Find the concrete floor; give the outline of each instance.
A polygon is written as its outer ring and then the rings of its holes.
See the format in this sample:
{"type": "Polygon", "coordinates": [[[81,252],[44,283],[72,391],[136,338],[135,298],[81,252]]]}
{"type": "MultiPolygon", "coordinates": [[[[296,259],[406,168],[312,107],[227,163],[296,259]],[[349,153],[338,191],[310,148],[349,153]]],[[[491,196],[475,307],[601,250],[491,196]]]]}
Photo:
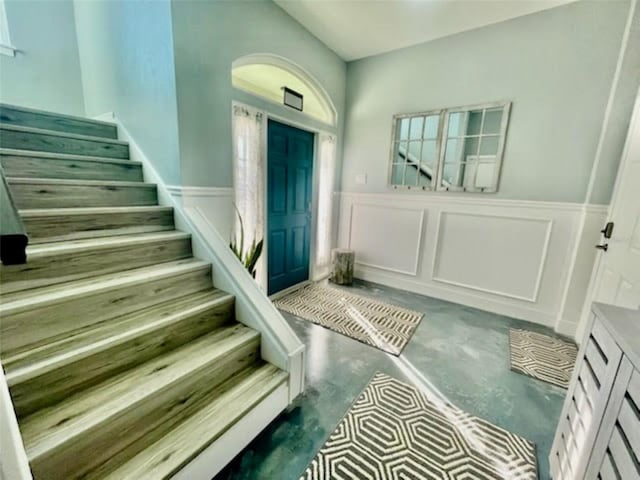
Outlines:
{"type": "Polygon", "coordinates": [[[297,480],[361,391],[377,370],[411,383],[412,372],[416,372],[456,406],[536,443],[540,480],[549,480],[548,455],[566,390],[510,371],[508,331],[510,327],[523,328],[553,334],[549,329],[507,317],[436,299],[357,280],[353,287],[343,287],[349,291],[426,313],[424,318],[398,361],[396,357],[286,313],[285,317],[307,347],[306,392],[270,425],[217,476],[215,480],[297,480]]]}

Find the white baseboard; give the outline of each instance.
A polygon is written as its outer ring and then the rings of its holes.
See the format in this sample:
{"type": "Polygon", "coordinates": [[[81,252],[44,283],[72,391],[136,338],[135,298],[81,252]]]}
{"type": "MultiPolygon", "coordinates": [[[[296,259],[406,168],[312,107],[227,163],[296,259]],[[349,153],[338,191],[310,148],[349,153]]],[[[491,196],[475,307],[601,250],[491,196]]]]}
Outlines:
{"type": "Polygon", "coordinates": [[[499,299],[491,299],[486,295],[472,291],[464,292],[457,288],[430,284],[409,279],[402,279],[382,272],[356,267],[355,276],[360,279],[444,300],[515,318],[522,319],[547,326],[553,327],[555,323],[555,316],[524,305],[515,305],[503,302],[499,299]]]}

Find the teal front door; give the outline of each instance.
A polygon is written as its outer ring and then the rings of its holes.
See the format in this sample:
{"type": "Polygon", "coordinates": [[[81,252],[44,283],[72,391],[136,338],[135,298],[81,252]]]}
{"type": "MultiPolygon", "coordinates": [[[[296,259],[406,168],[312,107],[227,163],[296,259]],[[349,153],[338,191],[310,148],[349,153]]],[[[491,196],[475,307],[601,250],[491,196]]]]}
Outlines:
{"type": "Polygon", "coordinates": [[[268,293],[272,294],[309,279],[309,273],[313,158],[314,134],[277,122],[269,120],[268,124],[267,193],[268,265],[268,293]]]}

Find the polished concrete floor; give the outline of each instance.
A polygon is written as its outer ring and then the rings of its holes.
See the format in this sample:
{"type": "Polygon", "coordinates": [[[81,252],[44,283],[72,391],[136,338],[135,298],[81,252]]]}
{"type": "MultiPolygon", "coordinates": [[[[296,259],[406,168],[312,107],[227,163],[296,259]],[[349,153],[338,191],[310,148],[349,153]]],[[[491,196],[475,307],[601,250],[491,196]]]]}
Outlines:
{"type": "Polygon", "coordinates": [[[382,286],[358,281],[353,287],[343,287],[350,291],[423,312],[425,316],[399,359],[376,349],[286,313],[285,317],[307,347],[306,393],[266,428],[215,480],[296,480],[377,370],[414,384],[417,378],[458,407],[536,443],[540,480],[549,480],[548,455],[565,393],[564,389],[509,371],[509,327],[523,328],[553,334],[546,328],[507,317],[444,301],[382,286]]]}

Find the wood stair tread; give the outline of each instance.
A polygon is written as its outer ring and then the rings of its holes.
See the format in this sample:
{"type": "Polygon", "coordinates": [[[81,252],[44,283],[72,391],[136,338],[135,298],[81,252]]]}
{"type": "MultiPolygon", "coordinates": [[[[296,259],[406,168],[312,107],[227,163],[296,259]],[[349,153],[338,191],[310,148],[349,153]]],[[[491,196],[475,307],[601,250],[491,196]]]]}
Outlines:
{"type": "Polygon", "coordinates": [[[192,374],[222,359],[234,350],[259,338],[259,333],[240,324],[223,327],[182,347],[156,358],[69,398],[58,405],[41,410],[23,419],[20,423],[20,427],[28,456],[31,461],[64,444],[99,427],[129,408],[144,407],[145,400],[155,395],[186,375],[192,374]]]}
{"type": "Polygon", "coordinates": [[[161,241],[167,241],[190,238],[190,234],[180,231],[175,230],[171,231],[165,231],[115,236],[109,237],[109,236],[85,239],[70,240],[63,243],[59,242],[42,243],[33,245],[27,247],[27,251],[28,259],[38,257],[50,255],[62,255],[80,251],[93,250],[97,250],[119,246],[136,245],[136,244],[161,241]]]}
{"type": "Polygon", "coordinates": [[[89,474],[86,479],[119,480],[123,479],[154,480],[168,479],[222,435],[262,400],[288,379],[287,373],[268,363],[263,363],[250,366],[220,386],[210,396],[213,400],[205,404],[194,414],[186,419],[162,438],[110,472],[98,470],[89,474]]]}
{"type": "Polygon", "coordinates": [[[101,143],[108,143],[127,146],[128,142],[116,139],[104,137],[85,135],[74,133],[69,133],[57,130],[53,130],[33,127],[29,127],[7,123],[0,122],[0,129],[7,130],[52,136],[88,141],[93,141],[101,143]]]}
{"type": "Polygon", "coordinates": [[[121,159],[106,157],[84,155],[61,153],[42,151],[4,148],[0,148],[0,156],[6,155],[32,157],[49,158],[53,159],[74,160],[84,162],[93,162],[109,164],[127,165],[142,166],[142,163],[138,161],[127,159],[121,159]]]}
{"type": "Polygon", "coordinates": [[[210,263],[191,258],[121,272],[117,272],[60,284],[7,294],[0,305],[0,316],[12,314],[38,306],[63,302],[99,291],[104,291],[114,288],[121,288],[125,285],[148,281],[152,279],[163,278],[190,271],[211,268],[210,263]]]}
{"type": "Polygon", "coordinates": [[[5,370],[7,381],[10,386],[38,375],[44,371],[48,371],[99,350],[103,350],[133,337],[155,329],[161,329],[175,321],[177,316],[189,314],[195,310],[200,310],[212,305],[232,300],[234,296],[218,289],[211,289],[190,294],[178,299],[160,303],[122,316],[114,320],[106,321],[74,331],[63,337],[31,349],[3,357],[2,362],[5,370]]]}

